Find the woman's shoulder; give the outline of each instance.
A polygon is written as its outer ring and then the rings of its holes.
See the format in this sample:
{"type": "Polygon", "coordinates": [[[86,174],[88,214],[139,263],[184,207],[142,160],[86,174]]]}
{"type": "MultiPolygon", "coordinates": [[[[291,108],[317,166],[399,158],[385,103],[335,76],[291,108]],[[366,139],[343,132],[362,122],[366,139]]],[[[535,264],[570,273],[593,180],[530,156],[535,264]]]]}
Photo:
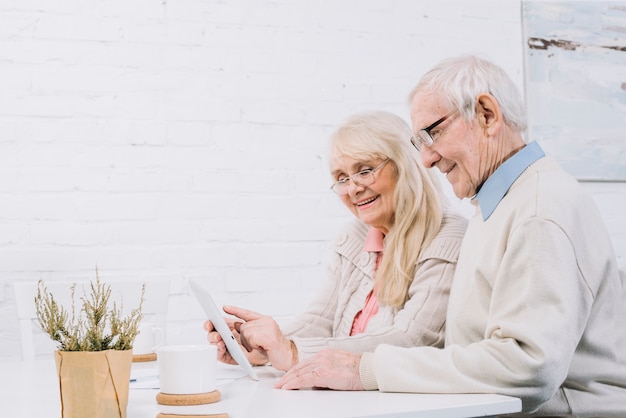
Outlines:
{"type": "Polygon", "coordinates": [[[355,218],[356,219],[351,219],[344,223],[340,228],[336,236],[334,241],[335,245],[340,245],[348,241],[356,241],[364,243],[368,233],[370,227],[359,219],[355,218]]]}
{"type": "Polygon", "coordinates": [[[331,243],[333,250],[338,253],[348,257],[353,257],[362,251],[370,227],[358,219],[352,219],[342,225],[334,239],[331,243]]]}
{"type": "Polygon", "coordinates": [[[461,245],[468,223],[468,219],[456,212],[450,211],[444,211],[442,223],[439,231],[433,239],[423,250],[419,258],[420,262],[430,258],[437,258],[452,262],[456,262],[459,254],[461,245]]]}
{"type": "Polygon", "coordinates": [[[442,224],[436,238],[441,238],[462,239],[465,233],[468,223],[468,219],[459,213],[455,211],[444,211],[443,215],[442,224]]]}

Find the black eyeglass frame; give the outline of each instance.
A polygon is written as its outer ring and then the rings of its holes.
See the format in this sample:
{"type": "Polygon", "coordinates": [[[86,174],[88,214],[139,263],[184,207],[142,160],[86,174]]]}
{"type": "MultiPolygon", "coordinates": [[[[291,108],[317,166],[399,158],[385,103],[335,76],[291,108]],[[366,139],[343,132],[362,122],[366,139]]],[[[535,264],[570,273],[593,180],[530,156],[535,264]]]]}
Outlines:
{"type": "Polygon", "coordinates": [[[435,140],[431,133],[431,129],[432,130],[444,122],[453,115],[460,111],[457,109],[447,114],[428,126],[419,130],[416,135],[412,136],[410,139],[411,142],[416,149],[421,152],[423,146],[431,147],[435,140]]]}

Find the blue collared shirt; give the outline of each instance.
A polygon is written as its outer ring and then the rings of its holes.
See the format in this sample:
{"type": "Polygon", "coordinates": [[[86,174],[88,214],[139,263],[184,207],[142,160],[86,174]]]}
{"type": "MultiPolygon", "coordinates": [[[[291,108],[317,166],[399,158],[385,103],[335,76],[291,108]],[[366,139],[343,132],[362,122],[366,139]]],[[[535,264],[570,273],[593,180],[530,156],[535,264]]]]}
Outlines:
{"type": "Polygon", "coordinates": [[[484,183],[475,197],[481,209],[483,220],[486,221],[494,211],[511,186],[520,175],[532,164],[539,159],[545,156],[544,152],[537,142],[533,141],[527,145],[503,163],[484,183]]]}

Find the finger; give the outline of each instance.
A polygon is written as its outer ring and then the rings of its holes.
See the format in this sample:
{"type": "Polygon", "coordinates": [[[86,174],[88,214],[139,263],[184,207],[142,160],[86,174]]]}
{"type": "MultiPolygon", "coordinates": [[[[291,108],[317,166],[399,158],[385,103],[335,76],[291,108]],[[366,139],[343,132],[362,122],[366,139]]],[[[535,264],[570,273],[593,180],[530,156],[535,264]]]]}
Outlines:
{"type": "Polygon", "coordinates": [[[203,323],[203,329],[208,332],[210,332],[214,330],[214,327],[211,321],[209,320],[208,320],[203,323]]]}
{"type": "Polygon", "coordinates": [[[274,388],[277,389],[288,389],[288,382],[291,380],[290,371],[288,371],[280,378],[274,383],[274,388]]]}
{"type": "Polygon", "coordinates": [[[242,346],[249,352],[251,352],[254,348],[252,345],[245,336],[245,334],[241,332],[241,326],[244,324],[240,322],[235,322],[234,326],[236,330],[239,334],[239,341],[242,346]]]}
{"type": "Polygon", "coordinates": [[[228,351],[223,341],[217,344],[216,343],[217,351],[217,358],[220,362],[228,364],[237,364],[232,357],[228,351]]]}
{"type": "Polygon", "coordinates": [[[230,329],[233,329],[233,324],[239,319],[232,316],[224,316],[223,318],[227,325],[230,329]]]}
{"type": "Polygon", "coordinates": [[[239,333],[241,333],[241,326],[243,323],[244,322],[236,321],[233,325],[235,330],[239,333]]]}
{"type": "Polygon", "coordinates": [[[220,342],[215,344],[218,354],[219,357],[224,357],[227,353],[229,356],[229,354],[226,347],[224,342],[222,341],[220,342]]]}
{"type": "Polygon", "coordinates": [[[266,315],[261,314],[254,311],[249,310],[234,306],[227,305],[223,307],[224,312],[235,316],[245,321],[249,321],[262,318],[266,315]]]}
{"type": "Polygon", "coordinates": [[[278,381],[275,386],[277,387],[281,387],[290,381],[294,379],[303,374],[303,370],[307,368],[307,366],[311,361],[311,359],[300,362],[295,365],[288,370],[286,372],[278,381]]]}
{"type": "Polygon", "coordinates": [[[223,341],[222,337],[221,336],[218,332],[214,331],[213,331],[209,333],[208,332],[207,338],[208,342],[212,344],[216,344],[223,341]]]}
{"type": "Polygon", "coordinates": [[[279,389],[292,390],[308,387],[315,387],[315,381],[318,375],[315,371],[315,367],[308,367],[296,368],[292,368],[275,383],[274,387],[279,389]]]}

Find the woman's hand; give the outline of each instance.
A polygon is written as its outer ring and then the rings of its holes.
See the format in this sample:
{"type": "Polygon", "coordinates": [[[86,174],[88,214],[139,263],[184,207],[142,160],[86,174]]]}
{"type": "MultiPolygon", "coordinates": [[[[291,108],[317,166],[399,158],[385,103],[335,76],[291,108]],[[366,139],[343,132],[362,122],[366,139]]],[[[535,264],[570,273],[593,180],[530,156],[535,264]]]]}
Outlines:
{"type": "MultiPolygon", "coordinates": [[[[230,354],[220,334],[215,329],[211,321],[207,320],[203,325],[204,330],[208,332],[207,338],[208,342],[217,347],[217,360],[224,363],[236,365],[237,363],[230,354]]],[[[257,351],[249,352],[241,343],[241,338],[236,328],[234,319],[229,317],[224,317],[225,321],[236,340],[242,348],[242,350],[252,365],[263,365],[268,362],[267,357],[263,354],[257,351]]]]}
{"type": "MultiPolygon", "coordinates": [[[[271,362],[274,367],[280,370],[286,370],[298,363],[298,353],[295,344],[286,338],[273,318],[248,310],[232,306],[225,306],[224,311],[236,318],[225,318],[228,325],[237,340],[242,347],[251,364],[260,365],[271,362]]],[[[204,327],[208,333],[208,341],[218,347],[218,360],[230,364],[237,364],[228,352],[220,335],[215,331],[211,322],[206,320],[204,327]]]]}

